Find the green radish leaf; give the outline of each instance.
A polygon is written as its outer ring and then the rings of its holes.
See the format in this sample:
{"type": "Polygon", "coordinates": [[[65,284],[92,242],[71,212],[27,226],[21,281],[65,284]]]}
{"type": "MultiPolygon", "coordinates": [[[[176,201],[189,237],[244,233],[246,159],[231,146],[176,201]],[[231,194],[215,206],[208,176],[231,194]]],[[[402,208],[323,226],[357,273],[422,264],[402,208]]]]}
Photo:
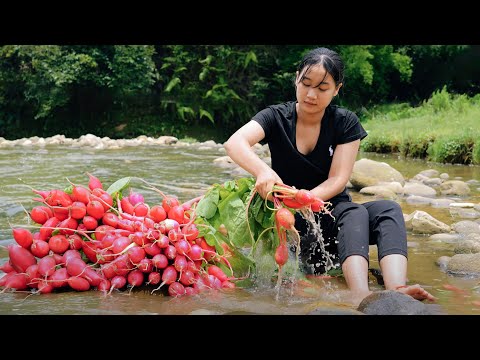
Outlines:
{"type": "Polygon", "coordinates": [[[116,197],[116,193],[120,192],[129,186],[131,179],[131,177],[125,177],[118,180],[112,184],[110,186],[106,191],[114,198],[116,197]]]}
{"type": "Polygon", "coordinates": [[[196,208],[196,212],[197,216],[204,217],[206,219],[210,219],[215,215],[219,201],[219,195],[220,193],[218,188],[219,187],[215,186],[211,188],[199,202],[196,208]]]}

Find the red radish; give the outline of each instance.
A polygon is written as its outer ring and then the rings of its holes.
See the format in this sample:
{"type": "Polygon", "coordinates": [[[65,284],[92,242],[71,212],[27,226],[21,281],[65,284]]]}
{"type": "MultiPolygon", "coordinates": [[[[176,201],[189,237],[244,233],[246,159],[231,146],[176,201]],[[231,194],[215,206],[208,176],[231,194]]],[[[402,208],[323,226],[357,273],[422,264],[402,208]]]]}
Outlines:
{"type": "Polygon", "coordinates": [[[28,249],[32,244],[33,242],[33,235],[29,230],[22,228],[15,228],[12,230],[13,236],[14,238],[17,243],[24,248],[28,249]]]}
{"type": "Polygon", "coordinates": [[[38,271],[40,275],[45,277],[50,276],[54,273],[56,268],[56,264],[55,259],[51,256],[45,256],[38,261],[38,271]]]}
{"type": "Polygon", "coordinates": [[[67,281],[70,276],[68,273],[66,268],[58,268],[48,279],[48,280],[53,287],[56,288],[63,287],[67,285],[68,283],[67,281]]]}
{"type": "Polygon", "coordinates": [[[62,263],[66,265],[71,258],[76,258],[81,259],[81,255],[79,251],[70,249],[70,250],[65,251],[65,252],[62,257],[62,263]]]}
{"type": "Polygon", "coordinates": [[[62,221],[68,218],[69,216],[69,212],[70,208],[56,207],[53,208],[53,213],[55,217],[61,221],[62,221]]]}
{"type": "Polygon", "coordinates": [[[105,293],[107,293],[109,290],[111,286],[111,282],[109,280],[105,279],[103,279],[99,284],[97,288],[101,291],[105,293]]]}
{"type": "Polygon", "coordinates": [[[38,293],[39,292],[43,294],[50,293],[54,290],[54,288],[51,283],[47,280],[40,280],[37,285],[38,289],[38,293]]]}
{"type": "Polygon", "coordinates": [[[55,253],[59,254],[63,254],[66,250],[68,250],[70,245],[68,240],[65,235],[58,234],[51,237],[48,242],[50,250],[51,250],[55,253]]]}
{"type": "Polygon", "coordinates": [[[288,260],[288,249],[286,243],[281,243],[277,248],[274,255],[276,263],[281,267],[282,266],[286,264],[288,260]]]}
{"type": "Polygon", "coordinates": [[[131,220],[123,219],[119,219],[117,223],[117,228],[125,230],[131,233],[135,232],[137,230],[134,228],[134,224],[131,220]]]}
{"type": "Polygon", "coordinates": [[[0,265],[0,271],[2,271],[6,273],[13,271],[14,271],[14,269],[11,264],[10,260],[9,260],[4,263],[5,264],[0,265]]]}
{"type": "Polygon", "coordinates": [[[171,207],[171,209],[166,213],[168,214],[168,218],[176,221],[180,224],[186,223],[185,222],[185,217],[184,213],[185,213],[184,209],[179,205],[171,207]]]}
{"type": "Polygon", "coordinates": [[[28,267],[37,263],[35,256],[28,250],[16,244],[11,244],[7,246],[9,254],[10,261],[12,266],[17,272],[21,273],[25,272],[28,267]]]}
{"type": "Polygon", "coordinates": [[[41,240],[34,240],[30,248],[30,253],[36,257],[41,258],[49,254],[50,248],[48,242],[41,240]]]}
{"type": "Polygon", "coordinates": [[[159,222],[158,228],[163,234],[167,234],[170,230],[175,229],[175,230],[179,229],[180,225],[178,222],[178,221],[171,219],[165,219],[165,220],[160,223],[159,222]]]}
{"type": "Polygon", "coordinates": [[[74,229],[75,231],[78,227],[78,221],[75,219],[70,217],[58,223],[57,227],[60,228],[60,234],[66,235],[70,235],[74,234],[74,229]]]}
{"type": "Polygon", "coordinates": [[[184,236],[180,231],[173,229],[168,232],[168,237],[171,242],[175,242],[180,239],[184,237],[184,236]]]}
{"type": "Polygon", "coordinates": [[[195,281],[194,274],[192,271],[187,269],[181,273],[179,280],[184,286],[193,285],[195,281]]]}
{"type": "Polygon", "coordinates": [[[183,239],[179,239],[174,245],[177,251],[177,254],[184,255],[188,254],[190,252],[191,246],[189,242],[183,239]]]}
{"type": "Polygon", "coordinates": [[[196,225],[192,223],[192,224],[186,226],[182,228],[182,232],[187,240],[194,240],[198,237],[199,231],[196,225]]]}
{"type": "Polygon", "coordinates": [[[215,254],[216,250],[214,246],[209,245],[206,241],[201,241],[200,244],[201,247],[204,251],[205,252],[204,256],[207,261],[213,260],[213,257],[214,259],[216,255],[215,254]]]}
{"type": "Polygon", "coordinates": [[[168,294],[171,296],[176,297],[181,296],[186,294],[185,289],[185,288],[181,283],[177,282],[174,282],[170,284],[168,288],[168,294]]]}
{"type": "Polygon", "coordinates": [[[47,240],[51,235],[53,231],[60,222],[60,221],[62,221],[55,217],[51,217],[53,218],[50,218],[41,226],[39,230],[40,234],[40,239],[43,240],[47,240]]]}
{"type": "Polygon", "coordinates": [[[136,205],[139,203],[144,203],[145,201],[144,196],[139,193],[133,192],[133,191],[131,188],[130,191],[128,198],[131,204],[135,206],[136,205]]]}
{"type": "Polygon", "coordinates": [[[25,272],[27,276],[28,280],[27,281],[27,285],[32,288],[34,288],[38,287],[38,283],[40,279],[40,275],[38,271],[38,264],[35,264],[28,267],[25,272]]]}
{"type": "Polygon", "coordinates": [[[124,213],[131,215],[135,214],[134,213],[134,207],[130,202],[128,198],[129,197],[124,197],[120,200],[120,204],[119,209],[123,216],[124,213]]]}
{"type": "Polygon", "coordinates": [[[112,246],[112,250],[114,254],[120,254],[125,248],[131,244],[132,244],[132,242],[131,238],[127,237],[119,237],[113,242],[112,246]]]}
{"type": "Polygon", "coordinates": [[[101,202],[96,200],[91,200],[86,206],[86,210],[88,215],[98,220],[100,220],[103,216],[105,214],[105,210],[101,202]]]}
{"type": "Polygon", "coordinates": [[[66,268],[69,275],[73,277],[81,276],[84,273],[85,269],[88,265],[81,259],[74,257],[70,257],[66,263],[66,268]]]}
{"type": "Polygon", "coordinates": [[[311,205],[311,210],[315,212],[319,212],[323,210],[325,205],[325,203],[320,199],[316,199],[311,205]]]}
{"type": "Polygon", "coordinates": [[[210,283],[210,286],[215,289],[218,289],[222,287],[222,283],[217,277],[212,275],[208,275],[210,283]]]}
{"type": "Polygon", "coordinates": [[[305,189],[299,189],[295,195],[295,200],[305,206],[309,206],[310,205],[315,201],[315,197],[312,192],[305,189]]]}
{"type": "Polygon", "coordinates": [[[305,206],[293,198],[283,198],[282,201],[286,206],[295,209],[299,209],[305,206]]]}
{"type": "Polygon", "coordinates": [[[156,222],[158,223],[166,219],[167,218],[167,214],[163,206],[158,205],[154,205],[156,206],[151,207],[149,214],[152,219],[156,222]]]}
{"type": "Polygon", "coordinates": [[[81,202],[85,204],[86,205],[90,200],[90,196],[91,192],[87,189],[83,187],[79,186],[73,186],[72,193],[75,202],[76,201],[81,202]]]}
{"type": "Polygon", "coordinates": [[[178,199],[172,196],[165,196],[162,202],[162,206],[166,212],[168,215],[168,213],[172,207],[180,205],[178,199]]]}
{"type": "Polygon", "coordinates": [[[181,255],[177,255],[174,260],[174,266],[177,271],[181,273],[183,270],[187,269],[187,260],[185,256],[181,255]]]}
{"type": "Polygon", "coordinates": [[[95,218],[89,215],[86,215],[82,220],[82,222],[87,230],[95,230],[98,226],[98,220],[95,218]]]}
{"type": "Polygon", "coordinates": [[[153,259],[146,258],[142,258],[137,265],[138,269],[144,273],[149,273],[153,271],[154,266],[152,260],[153,259]]]}
{"type": "Polygon", "coordinates": [[[129,248],[126,253],[128,255],[129,259],[132,263],[136,265],[137,264],[143,259],[145,258],[146,252],[142,247],[138,246],[134,246],[134,247],[129,248]]]}
{"type": "Polygon", "coordinates": [[[221,268],[215,265],[210,265],[207,270],[208,274],[216,277],[222,282],[226,280],[228,280],[228,278],[227,276],[221,268]]]}
{"type": "Polygon", "coordinates": [[[91,189],[89,190],[93,190],[97,188],[103,189],[103,186],[100,180],[96,177],[89,173],[85,173],[89,176],[89,180],[88,187],[91,189]]]}
{"type": "Polygon", "coordinates": [[[282,227],[288,230],[293,228],[295,223],[295,219],[294,216],[288,209],[284,208],[279,208],[281,209],[278,209],[275,215],[275,219],[278,224],[282,227]]]}
{"type": "Polygon", "coordinates": [[[134,206],[134,215],[136,216],[143,217],[147,215],[149,211],[149,206],[144,203],[139,203],[135,205],[134,206]]]}
{"type": "Polygon", "coordinates": [[[102,276],[98,274],[96,270],[87,265],[86,269],[85,270],[81,276],[87,280],[92,286],[97,287],[103,279],[104,280],[105,280],[102,276]]]}
{"type": "Polygon", "coordinates": [[[36,206],[31,210],[30,215],[33,221],[39,224],[44,224],[49,218],[53,217],[53,213],[51,209],[46,206],[36,206]]]}
{"type": "Polygon", "coordinates": [[[149,285],[149,284],[153,285],[157,285],[161,280],[161,276],[159,272],[153,271],[149,273],[148,278],[148,282],[145,284],[149,285]]]}
{"type": "Polygon", "coordinates": [[[70,234],[67,238],[69,242],[69,249],[76,250],[78,250],[82,248],[82,238],[77,234],[72,234],[71,236],[70,234]]]}
{"type": "Polygon", "coordinates": [[[29,281],[28,276],[24,273],[14,273],[12,272],[7,275],[8,277],[5,282],[4,289],[14,289],[18,291],[21,290],[25,290],[29,287],[27,285],[28,279],[29,281]]]}
{"type": "Polygon", "coordinates": [[[198,260],[202,259],[203,255],[203,250],[199,245],[195,244],[193,245],[192,245],[189,254],[188,252],[188,257],[192,260],[198,260]]]}
{"type": "Polygon", "coordinates": [[[235,283],[232,282],[228,280],[226,280],[222,282],[221,287],[224,288],[234,288],[236,287],[235,283]]]}
{"type": "Polygon", "coordinates": [[[90,241],[83,241],[82,248],[82,249],[84,253],[91,262],[95,263],[99,260],[97,256],[97,246],[93,243],[90,241]]]}
{"type": "Polygon", "coordinates": [[[105,225],[109,225],[115,228],[117,228],[117,226],[119,219],[117,215],[113,213],[109,212],[108,212],[104,214],[102,218],[102,223],[105,225]]]}
{"type": "Polygon", "coordinates": [[[73,219],[77,219],[78,220],[83,218],[86,214],[86,204],[80,201],[76,201],[74,202],[73,202],[70,208],[70,215],[73,219]]]}
{"type": "Polygon", "coordinates": [[[168,265],[168,258],[163,254],[157,254],[152,258],[152,262],[155,268],[156,267],[158,269],[163,269],[167,267],[168,265]]]}
{"type": "Polygon", "coordinates": [[[159,248],[163,249],[168,247],[169,245],[169,238],[167,236],[163,235],[162,234],[155,242],[159,248]]]}
{"type": "Polygon", "coordinates": [[[73,289],[77,291],[85,291],[89,290],[91,286],[87,279],[86,279],[82,277],[74,276],[70,276],[67,281],[69,286],[73,289]]]}
{"type": "Polygon", "coordinates": [[[190,286],[186,286],[185,289],[185,294],[189,296],[192,296],[198,294],[198,289],[197,291],[194,287],[190,286]]]}
{"type": "Polygon", "coordinates": [[[127,283],[127,278],[124,276],[115,275],[110,281],[111,286],[109,292],[110,293],[111,293],[113,289],[120,289],[124,287],[127,283]]]}
{"type": "Polygon", "coordinates": [[[133,287],[142,285],[144,281],[144,274],[142,271],[138,270],[133,270],[129,272],[127,278],[127,282],[133,287]]]}
{"type": "Polygon", "coordinates": [[[168,284],[168,285],[176,281],[177,277],[177,271],[176,271],[174,266],[170,265],[168,267],[163,270],[162,277],[162,283],[156,288],[150,293],[152,293],[160,289],[163,285],[168,284]]]}
{"type": "Polygon", "coordinates": [[[115,230],[115,228],[109,225],[99,225],[95,230],[95,239],[101,241],[105,235],[111,231],[115,230]]]}
{"type": "Polygon", "coordinates": [[[161,253],[162,250],[160,249],[156,243],[149,243],[145,245],[144,246],[143,248],[147,254],[153,257],[154,256],[161,253]]]}
{"type": "Polygon", "coordinates": [[[169,259],[172,260],[177,256],[177,252],[175,246],[171,245],[169,245],[164,251],[165,256],[169,259]]]}

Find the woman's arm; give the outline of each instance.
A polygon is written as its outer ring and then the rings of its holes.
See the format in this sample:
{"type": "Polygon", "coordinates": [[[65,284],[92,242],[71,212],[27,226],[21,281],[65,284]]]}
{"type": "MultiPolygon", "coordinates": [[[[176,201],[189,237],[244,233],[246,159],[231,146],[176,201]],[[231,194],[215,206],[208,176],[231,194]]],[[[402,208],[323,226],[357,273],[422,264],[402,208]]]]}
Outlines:
{"type": "Polygon", "coordinates": [[[318,186],[311,190],[313,193],[324,201],[327,201],[342,191],[345,187],[351,176],[358,152],[360,144],[360,139],[349,143],[337,145],[333,157],[329,173],[328,179],[318,186]]]}
{"type": "Polygon", "coordinates": [[[283,183],[279,176],[253,151],[252,146],[261,141],[265,136],[265,132],[258,122],[251,120],[235,132],[224,144],[227,155],[236,163],[251,174],[256,178],[256,189],[264,199],[275,183],[283,183]]]}

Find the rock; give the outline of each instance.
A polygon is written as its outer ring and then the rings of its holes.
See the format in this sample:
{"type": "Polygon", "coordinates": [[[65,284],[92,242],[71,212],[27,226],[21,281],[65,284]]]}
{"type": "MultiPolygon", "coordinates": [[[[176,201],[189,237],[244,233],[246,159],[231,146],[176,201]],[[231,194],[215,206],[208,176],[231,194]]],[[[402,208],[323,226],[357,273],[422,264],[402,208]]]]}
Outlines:
{"type": "Polygon", "coordinates": [[[391,290],[386,290],[382,291],[374,292],[362,300],[357,309],[359,311],[368,315],[438,315],[443,313],[438,305],[424,303],[400,292],[391,290]]]}
{"type": "Polygon", "coordinates": [[[464,196],[470,194],[470,190],[469,186],[465,182],[457,180],[448,180],[441,184],[439,188],[442,195],[453,195],[464,196]]]}
{"type": "Polygon", "coordinates": [[[430,215],[423,211],[417,210],[412,213],[405,216],[405,221],[407,229],[415,233],[420,234],[425,234],[446,233],[450,232],[451,228],[446,224],[434,218],[430,215]]]}
{"type": "Polygon", "coordinates": [[[376,185],[381,182],[398,182],[403,185],[405,182],[403,175],[398,171],[386,163],[365,159],[361,159],[357,161],[356,160],[350,181],[353,186],[357,189],[362,189],[363,187],[376,185]]]}

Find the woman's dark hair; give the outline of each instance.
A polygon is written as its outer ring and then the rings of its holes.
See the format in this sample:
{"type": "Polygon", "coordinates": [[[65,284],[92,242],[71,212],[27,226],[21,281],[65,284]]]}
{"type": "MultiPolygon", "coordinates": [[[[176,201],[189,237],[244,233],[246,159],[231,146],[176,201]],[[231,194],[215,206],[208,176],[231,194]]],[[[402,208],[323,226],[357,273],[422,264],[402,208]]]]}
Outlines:
{"type": "Polygon", "coordinates": [[[344,64],[340,56],[334,51],[330,49],[322,47],[318,47],[310,51],[304,56],[297,69],[299,74],[302,74],[300,81],[304,80],[305,75],[312,66],[321,65],[325,68],[326,72],[330,74],[335,82],[335,85],[337,85],[344,82],[344,64]]]}

